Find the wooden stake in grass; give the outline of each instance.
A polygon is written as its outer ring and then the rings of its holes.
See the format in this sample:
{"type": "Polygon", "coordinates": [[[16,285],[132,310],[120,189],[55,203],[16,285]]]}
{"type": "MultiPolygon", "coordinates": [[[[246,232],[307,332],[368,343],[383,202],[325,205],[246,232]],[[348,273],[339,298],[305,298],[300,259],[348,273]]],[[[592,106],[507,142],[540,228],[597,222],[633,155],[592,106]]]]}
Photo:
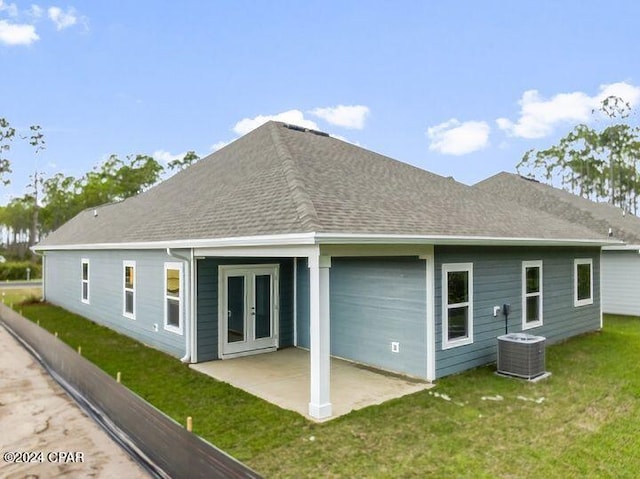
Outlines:
{"type": "Polygon", "coordinates": [[[79,345],[77,350],[79,355],[83,355],[82,354],[81,346],[79,345]]]}
{"type": "Polygon", "coordinates": [[[38,318],[37,323],[37,325],[40,326],[40,322],[38,318]]]}
{"type": "Polygon", "coordinates": [[[190,415],[188,418],[187,416],[187,420],[186,427],[187,431],[192,432],[192,418],[190,415]]]}
{"type": "Polygon", "coordinates": [[[119,385],[121,382],[121,373],[122,372],[118,371],[116,376],[116,380],[119,385]]]}

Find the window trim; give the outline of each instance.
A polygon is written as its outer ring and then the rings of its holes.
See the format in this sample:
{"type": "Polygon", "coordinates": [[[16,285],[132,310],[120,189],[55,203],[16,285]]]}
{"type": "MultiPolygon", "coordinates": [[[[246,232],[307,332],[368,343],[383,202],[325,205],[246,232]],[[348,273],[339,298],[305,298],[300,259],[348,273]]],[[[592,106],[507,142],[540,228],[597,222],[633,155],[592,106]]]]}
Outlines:
{"type": "Polygon", "coordinates": [[[442,264],[442,276],[441,280],[442,284],[441,291],[442,313],[442,328],[441,332],[442,340],[442,349],[445,350],[474,343],[473,336],[474,325],[473,308],[473,263],[468,263],[448,263],[442,264]],[[448,312],[450,308],[462,306],[468,306],[468,317],[467,315],[468,327],[467,336],[462,338],[451,340],[448,339],[448,312]],[[463,303],[455,303],[451,305],[448,304],[448,273],[453,272],[467,272],[468,276],[468,300],[463,303]]]}
{"type": "Polygon", "coordinates": [[[81,261],[81,302],[86,304],[90,304],[90,263],[88,258],[82,258],[81,261]],[[87,279],[84,278],[84,267],[85,263],[87,266],[87,279]],[[84,297],[85,283],[86,287],[87,294],[86,298],[84,297]]]}
{"type": "Polygon", "coordinates": [[[164,269],[163,297],[164,301],[164,329],[171,332],[182,335],[183,331],[184,315],[183,311],[184,299],[184,283],[183,285],[184,272],[183,263],[179,262],[164,262],[164,269]],[[179,323],[178,327],[169,324],[168,319],[168,300],[176,300],[176,297],[167,295],[167,274],[169,269],[175,269],[179,271],[179,294],[177,299],[179,315],[178,319],[179,323]]]}
{"type": "Polygon", "coordinates": [[[574,261],[573,275],[574,277],[574,307],[577,307],[594,304],[593,276],[594,278],[593,263],[593,258],[575,258],[574,261]],[[584,264],[588,264],[590,267],[590,297],[582,300],[578,299],[578,266],[584,264]]]}
{"type": "Polygon", "coordinates": [[[543,324],[543,260],[533,260],[531,261],[522,261],[522,330],[526,330],[542,326],[543,324]],[[539,267],[539,291],[535,293],[526,293],[526,272],[527,268],[531,268],[534,267],[539,267]],[[539,314],[540,316],[538,321],[527,322],[527,297],[539,297],[539,314]]]}
{"type": "Polygon", "coordinates": [[[122,276],[123,296],[122,295],[123,303],[122,308],[123,316],[135,320],[136,318],[136,286],[137,282],[136,261],[123,260],[122,276]],[[126,267],[133,267],[133,288],[127,288],[126,283],[126,267]],[[130,291],[133,293],[133,311],[130,313],[126,311],[126,293],[130,291]]]}

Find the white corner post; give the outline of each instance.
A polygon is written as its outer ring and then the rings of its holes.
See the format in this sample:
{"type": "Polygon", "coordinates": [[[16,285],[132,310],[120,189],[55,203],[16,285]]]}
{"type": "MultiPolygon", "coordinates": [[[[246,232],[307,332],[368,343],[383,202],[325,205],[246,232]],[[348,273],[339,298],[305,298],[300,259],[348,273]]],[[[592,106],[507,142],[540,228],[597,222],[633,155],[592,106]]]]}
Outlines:
{"type": "Polygon", "coordinates": [[[314,255],[309,257],[310,291],[310,392],[309,415],[316,419],[323,419],[332,416],[332,406],[330,398],[330,319],[329,272],[331,264],[331,256],[314,255]]]}

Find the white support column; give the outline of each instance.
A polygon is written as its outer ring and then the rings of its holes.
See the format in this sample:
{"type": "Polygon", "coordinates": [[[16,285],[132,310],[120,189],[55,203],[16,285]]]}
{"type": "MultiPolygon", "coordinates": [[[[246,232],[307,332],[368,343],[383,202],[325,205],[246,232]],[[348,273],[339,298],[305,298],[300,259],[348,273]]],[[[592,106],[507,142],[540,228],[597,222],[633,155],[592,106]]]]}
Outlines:
{"type": "Polygon", "coordinates": [[[330,323],[329,270],[331,263],[331,257],[327,256],[314,255],[309,257],[310,289],[310,392],[309,415],[316,419],[323,419],[332,416],[332,407],[330,397],[330,323]]]}

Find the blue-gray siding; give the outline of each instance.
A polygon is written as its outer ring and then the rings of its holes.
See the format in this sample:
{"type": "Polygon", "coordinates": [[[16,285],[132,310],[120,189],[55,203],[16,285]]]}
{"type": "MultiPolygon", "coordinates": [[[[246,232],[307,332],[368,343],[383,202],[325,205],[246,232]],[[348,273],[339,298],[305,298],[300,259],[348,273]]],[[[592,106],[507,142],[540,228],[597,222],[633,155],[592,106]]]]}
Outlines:
{"type": "Polygon", "coordinates": [[[280,264],[279,301],[280,306],[279,317],[279,348],[293,346],[293,260],[285,258],[206,258],[197,260],[197,362],[218,359],[218,265],[244,264],[248,265],[259,264],[280,264]]]}
{"type": "MultiPolygon", "coordinates": [[[[426,262],[417,258],[394,257],[388,258],[336,258],[331,259],[330,279],[331,351],[332,355],[387,370],[418,377],[425,377],[427,356],[426,327],[427,318],[426,299],[426,262]],[[391,352],[391,341],[396,341],[401,345],[398,353],[391,352]]],[[[297,294],[298,346],[309,349],[309,270],[306,259],[298,259],[297,294]]]]}
{"type": "Polygon", "coordinates": [[[426,262],[417,258],[397,258],[332,258],[330,276],[331,354],[384,369],[418,377],[426,377],[427,344],[426,339],[426,262]],[[391,350],[391,342],[399,342],[399,352],[395,353],[391,350]]]}
{"type": "Polygon", "coordinates": [[[133,250],[129,251],[114,250],[112,251],[55,251],[47,252],[45,277],[46,287],[46,299],[50,302],[136,339],[148,345],[179,358],[185,354],[185,336],[164,329],[164,263],[180,261],[167,255],[164,250],[148,251],[133,250]],[[135,320],[123,316],[123,262],[125,261],[136,261],[136,291],[135,320]],[[90,304],[86,304],[81,301],[81,258],[89,259],[89,272],[90,304]]]}
{"type": "Polygon", "coordinates": [[[496,361],[497,337],[505,332],[504,316],[493,317],[493,307],[507,303],[511,304],[511,313],[509,317],[509,332],[522,331],[522,261],[543,260],[543,326],[526,330],[526,333],[545,336],[550,343],[578,334],[598,329],[600,324],[599,269],[599,248],[511,248],[440,246],[435,248],[435,307],[436,329],[436,376],[440,377],[496,361]],[[474,294],[473,312],[474,316],[473,344],[442,350],[442,263],[464,263],[473,262],[474,294]],[[574,258],[593,258],[593,280],[594,300],[593,305],[574,307],[574,258]]]}
{"type": "Polygon", "coordinates": [[[309,304],[310,298],[309,275],[308,260],[305,258],[297,258],[297,282],[296,293],[297,309],[296,313],[297,317],[297,346],[304,348],[309,349],[310,345],[309,329],[310,325],[310,308],[309,304]]]}

